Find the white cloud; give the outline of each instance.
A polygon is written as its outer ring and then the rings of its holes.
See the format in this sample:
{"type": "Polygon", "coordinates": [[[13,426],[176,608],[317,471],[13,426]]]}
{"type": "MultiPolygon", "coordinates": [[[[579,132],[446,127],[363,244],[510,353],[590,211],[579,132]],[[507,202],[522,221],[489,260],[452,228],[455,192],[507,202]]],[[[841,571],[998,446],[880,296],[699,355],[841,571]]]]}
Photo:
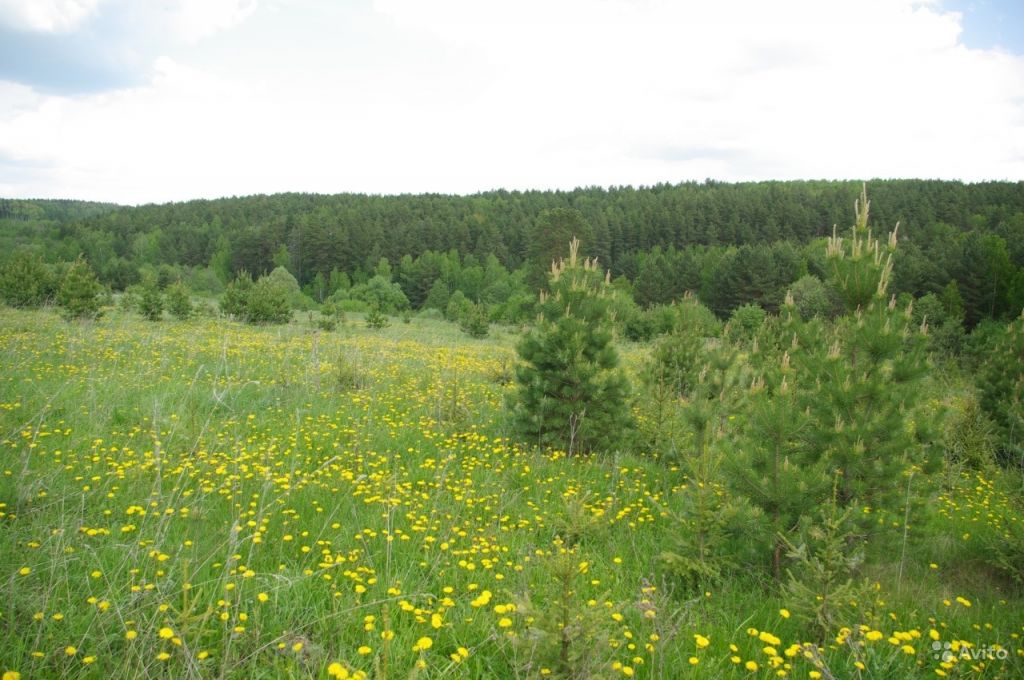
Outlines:
{"type": "Polygon", "coordinates": [[[257,8],[257,0],[176,0],[169,10],[171,26],[176,33],[187,40],[195,41],[236,25],[252,14],[257,8]]]}
{"type": "Polygon", "coordinates": [[[893,0],[684,3],[650,0],[489,3],[453,1],[377,0],[375,15],[309,0],[291,0],[262,15],[245,2],[174,4],[174,11],[197,12],[176,28],[192,40],[250,17],[231,44],[239,52],[227,62],[217,49],[202,55],[179,51],[158,61],[153,81],[145,87],[72,98],[0,91],[0,155],[53,164],[51,181],[0,187],[0,194],[69,196],[136,202],[273,191],[468,192],[498,187],[531,188],[670,182],[709,177],[726,180],[806,178],[937,177],[970,179],[1024,179],[1024,59],[1009,53],[966,49],[959,41],[959,18],[932,4],[893,0]]]}
{"type": "Polygon", "coordinates": [[[96,10],[101,0],[0,0],[0,23],[16,30],[46,33],[66,33],[74,30],[96,10]]]}

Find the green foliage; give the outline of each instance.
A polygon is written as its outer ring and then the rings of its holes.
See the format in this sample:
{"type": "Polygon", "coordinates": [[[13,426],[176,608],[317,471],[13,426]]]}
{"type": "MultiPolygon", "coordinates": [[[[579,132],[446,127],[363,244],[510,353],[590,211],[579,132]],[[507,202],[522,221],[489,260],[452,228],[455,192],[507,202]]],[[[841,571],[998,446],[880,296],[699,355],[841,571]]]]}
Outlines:
{"type": "Polygon", "coordinates": [[[612,343],[611,322],[609,318],[610,297],[613,293],[607,279],[602,277],[595,260],[581,260],[578,255],[579,241],[573,240],[570,245],[569,256],[553,267],[548,283],[550,292],[541,294],[538,322],[516,347],[523,362],[517,369],[518,389],[515,396],[514,417],[519,434],[526,440],[539,446],[556,448],[569,454],[597,451],[612,451],[622,446],[631,422],[628,409],[629,384],[618,365],[618,356],[612,343]]]}
{"type": "Polygon", "coordinates": [[[228,284],[220,301],[220,309],[224,314],[237,319],[245,319],[248,298],[254,284],[250,275],[244,270],[239,272],[234,280],[228,284]]]}
{"type": "Polygon", "coordinates": [[[541,211],[529,232],[529,238],[527,242],[527,281],[533,289],[542,288],[547,283],[552,267],[568,255],[567,244],[574,240],[592,244],[591,230],[581,213],[577,209],[559,207],[541,211]]]}
{"type": "Polygon", "coordinates": [[[278,268],[269,275],[262,276],[254,283],[248,274],[243,271],[227,286],[220,302],[221,311],[234,318],[253,324],[278,324],[287,323],[292,317],[292,301],[296,300],[296,295],[303,297],[293,276],[282,268],[278,268]]]}
{"type": "Polygon", "coordinates": [[[398,312],[409,308],[409,302],[399,285],[377,273],[365,283],[358,284],[343,292],[335,295],[332,299],[341,299],[346,298],[362,302],[372,309],[376,309],[389,314],[398,312]]]}
{"type": "Polygon", "coordinates": [[[164,308],[164,300],[159,285],[157,277],[150,272],[144,279],[139,291],[138,304],[138,310],[141,315],[148,320],[155,321],[161,320],[164,308]]]}
{"type": "Polygon", "coordinates": [[[176,318],[180,320],[186,320],[192,317],[194,311],[189,291],[182,282],[178,281],[168,286],[165,292],[166,305],[169,312],[176,318]]]}
{"type": "Polygon", "coordinates": [[[35,308],[47,303],[56,293],[56,280],[48,266],[38,256],[31,254],[18,254],[0,268],[0,296],[7,305],[18,308],[35,308]]]}
{"type": "Polygon", "coordinates": [[[379,330],[388,327],[390,323],[387,315],[383,313],[379,307],[371,307],[365,316],[365,322],[368,329],[379,330]]]}
{"type": "Polygon", "coordinates": [[[954,473],[966,468],[978,470],[986,469],[995,462],[999,441],[996,425],[982,408],[978,399],[972,394],[956,400],[951,411],[943,419],[943,431],[942,436],[946,459],[945,464],[948,473],[954,473]]]}
{"type": "Polygon", "coordinates": [[[927,330],[927,346],[929,351],[945,358],[956,356],[961,352],[965,336],[962,320],[962,310],[957,314],[958,307],[953,299],[947,300],[930,292],[913,303],[913,317],[916,324],[927,330]]]}
{"type": "Polygon", "coordinates": [[[289,293],[293,290],[285,281],[283,285],[280,279],[269,276],[264,276],[259,279],[248,292],[245,299],[245,307],[242,316],[246,322],[256,324],[281,324],[289,322],[292,316],[292,310],[289,300],[289,293]]]}
{"type": "Polygon", "coordinates": [[[810,319],[817,316],[826,317],[831,315],[832,309],[832,303],[828,289],[820,279],[813,275],[805,275],[793,283],[789,290],[797,311],[803,319],[810,319]]]}
{"type": "Polygon", "coordinates": [[[807,623],[820,635],[836,629],[838,622],[852,620],[857,607],[869,600],[870,586],[866,583],[855,581],[857,573],[864,561],[864,553],[858,536],[851,521],[852,508],[843,509],[833,500],[822,505],[818,517],[807,528],[798,546],[785,539],[790,551],[788,557],[794,561],[793,567],[788,570],[788,581],[784,587],[786,601],[792,603],[793,615],[807,623]]]}
{"type": "Polygon", "coordinates": [[[459,320],[460,329],[469,336],[475,338],[485,338],[489,333],[489,320],[487,306],[481,303],[469,304],[459,320]]]}
{"type": "Polygon", "coordinates": [[[70,265],[64,276],[57,294],[57,302],[61,309],[61,314],[66,320],[87,319],[95,319],[101,317],[101,296],[103,289],[90,266],[83,258],[80,257],[70,265]]]}
{"type": "Polygon", "coordinates": [[[977,376],[982,408],[987,412],[996,424],[1000,436],[999,457],[1003,462],[1024,467],[1024,312],[1020,317],[1003,329],[995,331],[987,346],[977,376]]]}
{"type": "Polygon", "coordinates": [[[745,304],[734,309],[726,329],[726,335],[735,342],[740,342],[752,339],[767,317],[766,311],[756,304],[745,304]]]}
{"type": "Polygon", "coordinates": [[[919,381],[925,371],[924,338],[908,310],[897,310],[894,300],[887,300],[887,290],[896,244],[895,231],[890,237],[886,248],[870,235],[866,194],[862,194],[849,247],[836,235],[829,241],[828,254],[834,285],[849,313],[830,325],[801,321],[790,298],[784,312],[782,333],[792,335],[791,355],[800,402],[811,417],[808,433],[810,445],[825,458],[826,467],[839,471],[839,504],[887,505],[898,491],[899,474],[915,459],[916,448],[913,433],[907,424],[907,414],[919,396],[919,381]]]}

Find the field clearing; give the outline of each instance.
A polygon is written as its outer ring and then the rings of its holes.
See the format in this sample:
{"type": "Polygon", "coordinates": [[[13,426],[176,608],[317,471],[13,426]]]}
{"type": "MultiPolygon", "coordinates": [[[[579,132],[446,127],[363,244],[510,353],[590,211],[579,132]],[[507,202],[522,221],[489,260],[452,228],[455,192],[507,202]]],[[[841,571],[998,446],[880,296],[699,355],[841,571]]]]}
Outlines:
{"type": "MultiPolygon", "coordinates": [[[[354,321],[333,333],[315,332],[302,323],[262,329],[214,320],[150,323],[114,311],[95,323],[66,324],[51,313],[0,310],[0,627],[0,671],[16,670],[24,677],[206,678],[375,677],[575,677],[933,677],[942,676],[1024,677],[1024,607],[1020,598],[964,571],[945,572],[940,544],[908,565],[900,587],[863,606],[864,617],[815,641],[789,612],[793,605],[765,594],[764,584],[736,577],[706,592],[684,592],[664,576],[659,555],[680,529],[672,510],[688,481],[653,455],[576,458],[525,449],[512,443],[501,412],[511,386],[515,335],[501,329],[484,341],[471,340],[448,323],[419,319],[375,332],[354,321]],[[966,648],[964,641],[993,655],[940,667],[942,651],[966,648]]],[[[969,477],[952,494],[936,495],[936,516],[954,542],[997,523],[1021,525],[1002,491],[982,477],[969,477]]],[[[644,350],[629,346],[625,361],[636,365],[644,350]]]]}

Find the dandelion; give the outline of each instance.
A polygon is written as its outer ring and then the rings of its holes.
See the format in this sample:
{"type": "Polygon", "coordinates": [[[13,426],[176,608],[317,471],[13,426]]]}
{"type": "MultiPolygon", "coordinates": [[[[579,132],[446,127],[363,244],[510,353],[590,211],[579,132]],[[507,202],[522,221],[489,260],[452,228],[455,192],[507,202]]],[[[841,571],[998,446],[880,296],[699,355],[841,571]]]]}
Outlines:
{"type": "Polygon", "coordinates": [[[706,637],[702,635],[698,634],[694,634],[694,638],[697,646],[700,650],[701,649],[708,647],[711,641],[706,637]]]}
{"type": "Polygon", "coordinates": [[[158,632],[159,637],[162,639],[170,639],[174,637],[174,632],[172,628],[166,627],[162,627],[158,632]]]}
{"type": "Polygon", "coordinates": [[[424,636],[418,639],[412,649],[416,652],[422,652],[427,650],[431,648],[433,644],[432,638],[424,636]]]}

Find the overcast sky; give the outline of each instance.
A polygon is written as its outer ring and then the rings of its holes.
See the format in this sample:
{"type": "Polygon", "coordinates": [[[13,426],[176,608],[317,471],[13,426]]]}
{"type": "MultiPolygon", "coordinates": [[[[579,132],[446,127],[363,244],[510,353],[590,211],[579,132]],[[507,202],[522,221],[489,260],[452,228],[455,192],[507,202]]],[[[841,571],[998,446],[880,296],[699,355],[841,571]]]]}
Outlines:
{"type": "Polygon", "coordinates": [[[0,197],[56,197],[138,203],[275,192],[470,193],[492,189],[564,188],[704,180],[907,177],[1024,180],[1024,4],[1019,0],[701,0],[151,0],[0,0],[0,197]]]}

